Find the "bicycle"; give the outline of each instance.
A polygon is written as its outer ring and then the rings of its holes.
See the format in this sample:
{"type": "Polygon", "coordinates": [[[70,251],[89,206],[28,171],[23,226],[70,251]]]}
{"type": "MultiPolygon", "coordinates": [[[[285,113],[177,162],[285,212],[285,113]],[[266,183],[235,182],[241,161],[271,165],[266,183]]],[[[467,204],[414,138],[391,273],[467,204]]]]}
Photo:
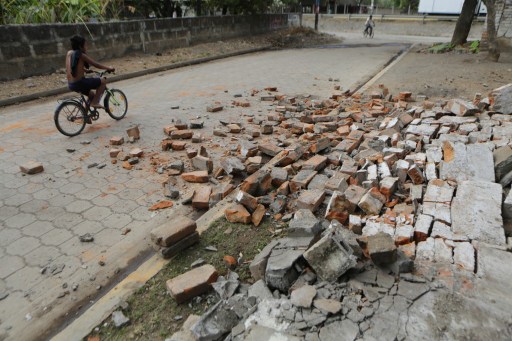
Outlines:
{"type": "MultiPolygon", "coordinates": [[[[90,98],[83,94],[77,96],[59,100],[59,104],[54,113],[54,121],[58,131],[64,135],[72,137],[81,133],[87,124],[92,124],[92,121],[99,120],[99,113],[97,108],[90,108],[90,98]]],[[[128,109],[128,101],[126,95],[119,89],[112,89],[106,88],[104,98],[104,107],[109,116],[116,120],[120,120],[125,117],[128,109]]],[[[97,72],[99,77],[103,77],[109,71],[97,72]]]]}
{"type": "Polygon", "coordinates": [[[373,38],[374,36],[374,31],[373,27],[369,26],[370,27],[365,28],[363,32],[363,36],[366,38],[373,38]]]}

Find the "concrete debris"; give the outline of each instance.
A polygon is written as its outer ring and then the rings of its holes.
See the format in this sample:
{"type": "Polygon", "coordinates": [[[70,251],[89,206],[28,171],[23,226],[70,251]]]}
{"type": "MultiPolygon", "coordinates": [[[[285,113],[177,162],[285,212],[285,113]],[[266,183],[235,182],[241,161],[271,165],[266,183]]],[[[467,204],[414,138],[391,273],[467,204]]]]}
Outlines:
{"type": "Polygon", "coordinates": [[[336,280],[351,268],[357,264],[351,248],[344,240],[338,240],[334,233],[328,233],[304,253],[304,257],[308,263],[315,271],[321,279],[331,282],[336,280]]]}
{"type": "Polygon", "coordinates": [[[114,311],[112,314],[112,320],[116,328],[120,328],[130,323],[130,319],[125,316],[122,311],[118,310],[119,311],[114,311]]]}
{"type": "MultiPolygon", "coordinates": [[[[394,320],[413,322],[407,312],[416,302],[422,302],[441,286],[449,287],[460,277],[472,281],[480,267],[479,256],[481,244],[487,243],[503,247],[507,245],[504,219],[512,219],[512,149],[509,145],[512,132],[512,119],[508,118],[512,89],[510,84],[492,92],[488,99],[477,98],[474,103],[459,99],[437,102],[406,91],[393,95],[382,85],[369,95],[338,91],[328,100],[301,96],[291,97],[266,91],[258,95],[272,109],[243,115],[238,122],[223,119],[197,139],[198,148],[185,147],[193,126],[176,124],[165,128],[169,153],[182,161],[173,168],[163,166],[163,172],[188,185],[189,201],[195,209],[207,209],[224,199],[236,188],[223,212],[227,221],[260,226],[265,219],[274,236],[286,231],[286,237],[273,240],[250,262],[249,269],[255,284],[242,284],[233,271],[212,285],[221,299],[191,327],[194,340],[263,340],[277,338],[284,340],[407,339],[412,329],[389,330],[394,320]],[[219,146],[223,149],[220,158],[213,150],[219,146]],[[212,187],[195,183],[213,183],[212,187]]],[[[203,293],[217,280],[217,272],[211,265],[203,265],[166,282],[169,292],[180,303],[203,293]]],[[[152,231],[152,239],[163,255],[175,254],[177,247],[198,241],[196,228],[179,225],[173,217],[172,226],[160,227],[152,231]]],[[[252,101],[239,100],[234,105],[251,109],[252,101]]],[[[234,261],[230,271],[248,262],[234,261]]],[[[111,157],[118,157],[124,152],[111,149],[111,157]]],[[[181,189],[176,181],[171,183],[179,194],[181,189]]],[[[193,129],[204,128],[206,120],[193,129]]]]}

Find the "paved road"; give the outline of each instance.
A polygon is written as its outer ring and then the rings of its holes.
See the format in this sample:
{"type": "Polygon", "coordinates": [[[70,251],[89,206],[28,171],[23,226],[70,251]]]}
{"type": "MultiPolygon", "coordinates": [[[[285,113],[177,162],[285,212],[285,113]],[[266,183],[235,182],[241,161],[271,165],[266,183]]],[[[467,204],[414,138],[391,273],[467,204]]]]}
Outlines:
{"type": "MultiPolygon", "coordinates": [[[[403,47],[393,46],[277,51],[244,56],[120,82],[114,85],[125,91],[131,103],[127,119],[117,122],[104,115],[78,137],[68,138],[59,134],[53,124],[52,114],[56,104],[56,98],[0,109],[0,260],[0,300],[4,292],[10,294],[0,302],[0,339],[17,340],[38,340],[50,327],[62,322],[62,314],[75,314],[74,306],[87,304],[101,288],[110,282],[117,272],[149,249],[147,235],[155,216],[165,214],[148,212],[148,207],[163,198],[161,183],[167,178],[153,170],[149,160],[152,154],[161,163],[184,157],[184,153],[159,153],[159,144],[163,136],[162,127],[179,118],[185,121],[200,116],[206,121],[205,135],[211,131],[220,118],[240,119],[241,109],[229,106],[235,93],[242,93],[253,105],[244,112],[265,113],[267,108],[254,97],[249,96],[251,89],[261,89],[267,86],[277,86],[282,94],[308,93],[325,97],[330,95],[334,84],[329,78],[338,79],[343,89],[348,89],[380,70],[384,64],[403,47]],[[125,135],[125,129],[139,123],[142,137],[134,146],[140,147],[147,153],[144,161],[131,172],[111,163],[108,154],[110,136],[125,135]],[[44,164],[45,172],[26,177],[20,173],[18,165],[28,160],[36,160],[44,164]],[[206,106],[214,101],[219,101],[227,107],[222,113],[206,115],[206,106]],[[77,237],[90,232],[96,239],[91,243],[81,243],[77,237]],[[94,163],[106,163],[105,169],[87,168],[94,163]],[[173,105],[179,105],[180,109],[170,110],[173,105]],[[67,148],[76,149],[73,153],[66,152],[67,148]],[[103,267],[98,264],[101,259],[106,263],[103,267]],[[76,283],[78,290],[71,290],[76,283]],[[126,235],[121,233],[130,229],[126,235]]],[[[180,206],[169,212],[191,213],[189,208],[180,206]]],[[[212,140],[222,150],[228,142],[212,140]]],[[[124,145],[127,152],[131,146],[124,145]]]]}

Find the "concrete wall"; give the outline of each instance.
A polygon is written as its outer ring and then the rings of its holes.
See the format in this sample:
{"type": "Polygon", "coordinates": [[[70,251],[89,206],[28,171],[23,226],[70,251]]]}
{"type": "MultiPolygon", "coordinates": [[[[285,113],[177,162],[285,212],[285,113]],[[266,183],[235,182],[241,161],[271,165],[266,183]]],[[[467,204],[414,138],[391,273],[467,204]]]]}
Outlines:
{"type": "Polygon", "coordinates": [[[0,81],[50,73],[64,66],[66,52],[70,47],[69,38],[76,34],[82,34],[88,41],[89,53],[97,59],[119,57],[133,51],[141,51],[149,53],[153,53],[167,49],[188,46],[193,44],[263,33],[288,26],[288,15],[276,14],[274,15],[242,16],[228,16],[156,19],[101,23],[88,23],[87,26],[79,24],[12,25],[0,26],[0,81]]]}

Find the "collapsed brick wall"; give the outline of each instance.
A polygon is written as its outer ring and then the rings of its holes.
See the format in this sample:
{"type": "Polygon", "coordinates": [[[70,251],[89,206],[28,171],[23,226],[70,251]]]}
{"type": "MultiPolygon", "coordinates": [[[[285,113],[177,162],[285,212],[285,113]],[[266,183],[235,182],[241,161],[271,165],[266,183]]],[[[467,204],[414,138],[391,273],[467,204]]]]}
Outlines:
{"type": "Polygon", "coordinates": [[[100,23],[74,24],[12,25],[0,26],[0,80],[7,80],[50,73],[63,67],[63,57],[69,46],[69,38],[76,34],[82,34],[89,42],[89,49],[92,55],[99,59],[119,57],[133,51],[141,51],[145,53],[155,53],[166,49],[183,47],[199,43],[262,33],[286,27],[288,23],[288,14],[270,14],[268,15],[176,18],[155,19],[100,23]]]}

